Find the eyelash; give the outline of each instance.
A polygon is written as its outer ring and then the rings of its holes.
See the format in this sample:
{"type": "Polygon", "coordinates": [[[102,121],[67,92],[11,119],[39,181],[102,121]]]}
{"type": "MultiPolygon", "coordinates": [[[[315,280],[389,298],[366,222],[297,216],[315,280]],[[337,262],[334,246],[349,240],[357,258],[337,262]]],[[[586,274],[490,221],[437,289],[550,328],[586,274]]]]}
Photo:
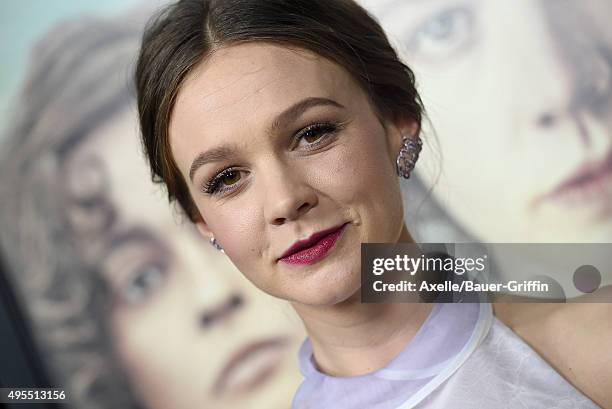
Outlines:
{"type": "Polygon", "coordinates": [[[308,149],[310,150],[326,141],[335,134],[343,128],[342,124],[326,122],[312,124],[301,130],[294,136],[297,142],[307,136],[309,136],[308,133],[313,132],[316,134],[323,134],[323,137],[314,142],[310,144],[308,149]]]}
{"type": "MultiPolygon", "coordinates": [[[[297,132],[294,137],[296,144],[310,133],[319,134],[324,134],[318,140],[310,144],[306,151],[314,150],[324,143],[327,143],[329,139],[335,136],[339,131],[343,129],[344,125],[339,123],[325,122],[311,124],[297,132]]],[[[221,193],[219,187],[223,178],[231,172],[239,172],[240,170],[235,167],[230,167],[221,171],[205,183],[202,189],[203,193],[211,195],[221,193]]]]}
{"type": "Polygon", "coordinates": [[[204,184],[203,191],[204,193],[212,195],[218,192],[219,185],[221,184],[221,180],[228,174],[235,171],[239,171],[239,169],[232,167],[223,170],[204,184]]]}

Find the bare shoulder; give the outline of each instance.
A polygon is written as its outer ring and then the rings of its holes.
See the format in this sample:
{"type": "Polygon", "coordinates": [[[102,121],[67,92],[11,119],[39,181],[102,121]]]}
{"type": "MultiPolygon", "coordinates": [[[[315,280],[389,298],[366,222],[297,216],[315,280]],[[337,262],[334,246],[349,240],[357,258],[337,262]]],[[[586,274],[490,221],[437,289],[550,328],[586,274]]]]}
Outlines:
{"type": "Polygon", "coordinates": [[[527,343],[568,381],[603,408],[612,408],[612,334],[612,285],[598,290],[595,300],[609,302],[576,302],[559,304],[514,303],[494,304],[494,310],[497,317],[508,326],[527,343]]]}

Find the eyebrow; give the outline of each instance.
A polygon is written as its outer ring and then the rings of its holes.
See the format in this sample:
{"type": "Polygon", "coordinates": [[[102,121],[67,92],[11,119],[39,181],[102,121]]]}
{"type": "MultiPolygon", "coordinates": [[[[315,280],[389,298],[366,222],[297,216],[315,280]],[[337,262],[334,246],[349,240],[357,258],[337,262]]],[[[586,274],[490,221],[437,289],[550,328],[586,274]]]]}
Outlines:
{"type": "MultiPolygon", "coordinates": [[[[339,103],[328,98],[316,97],[309,97],[294,104],[279,114],[272,122],[268,130],[268,134],[272,134],[276,132],[285,124],[294,121],[298,118],[305,112],[310,109],[317,106],[332,106],[338,108],[344,109],[345,107],[339,103]]],[[[227,144],[198,154],[191,164],[189,172],[189,178],[193,183],[193,177],[198,168],[208,163],[224,160],[232,156],[233,151],[227,144]]]]}

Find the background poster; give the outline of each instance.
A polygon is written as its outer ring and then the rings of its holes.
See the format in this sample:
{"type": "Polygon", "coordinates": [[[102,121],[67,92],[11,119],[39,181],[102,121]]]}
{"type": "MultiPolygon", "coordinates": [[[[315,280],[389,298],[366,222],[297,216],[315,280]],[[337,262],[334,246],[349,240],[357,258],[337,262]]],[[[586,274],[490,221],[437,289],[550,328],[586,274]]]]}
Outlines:
{"type": "Polygon", "coordinates": [[[296,353],[304,337],[303,327],[290,306],[259,291],[238,272],[225,255],[206,242],[177,209],[170,207],[162,187],[152,182],[139,143],[134,93],[130,81],[144,22],[155,8],[154,4],[110,3],[104,8],[82,4],[57,15],[58,4],[42,2],[36,6],[17,1],[2,13],[19,36],[19,21],[28,21],[28,15],[50,12],[49,23],[34,42],[13,53],[28,55],[12,77],[10,101],[4,120],[0,166],[0,213],[2,258],[8,281],[23,308],[54,385],[64,388],[71,408],[192,408],[196,405],[218,408],[287,408],[300,380],[296,353]]]}
{"type": "MultiPolygon", "coordinates": [[[[143,22],[163,2],[111,1],[5,1],[0,6],[2,57],[0,81],[1,150],[0,175],[0,245],[8,279],[22,306],[55,382],[68,390],[75,408],[192,408],[195,401],[214,408],[286,408],[299,382],[296,353],[305,333],[290,307],[255,290],[218,251],[200,238],[176,209],[169,209],[162,189],[147,181],[147,170],[139,148],[135,107],[129,80],[143,22]]],[[[427,112],[422,136],[425,144],[414,178],[403,182],[408,226],[417,240],[428,242],[610,242],[612,237],[612,53],[611,2],[603,0],[430,0],[361,0],[381,22],[408,65],[414,69],[427,112]]]]}

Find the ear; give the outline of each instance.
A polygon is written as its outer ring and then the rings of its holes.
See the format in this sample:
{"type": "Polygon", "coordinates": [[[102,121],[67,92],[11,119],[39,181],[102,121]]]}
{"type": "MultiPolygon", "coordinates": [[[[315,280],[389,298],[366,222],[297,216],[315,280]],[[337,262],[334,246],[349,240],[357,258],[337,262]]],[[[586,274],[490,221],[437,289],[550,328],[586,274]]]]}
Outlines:
{"type": "Polygon", "coordinates": [[[209,228],[207,224],[202,218],[197,218],[199,219],[195,221],[195,225],[200,234],[207,240],[209,240],[213,235],[209,228]]]}
{"type": "Polygon", "coordinates": [[[413,138],[419,135],[421,128],[419,123],[415,119],[408,117],[404,117],[399,119],[385,121],[384,125],[386,132],[387,144],[391,160],[394,164],[401,148],[403,139],[405,137],[411,137],[413,138]]]}

